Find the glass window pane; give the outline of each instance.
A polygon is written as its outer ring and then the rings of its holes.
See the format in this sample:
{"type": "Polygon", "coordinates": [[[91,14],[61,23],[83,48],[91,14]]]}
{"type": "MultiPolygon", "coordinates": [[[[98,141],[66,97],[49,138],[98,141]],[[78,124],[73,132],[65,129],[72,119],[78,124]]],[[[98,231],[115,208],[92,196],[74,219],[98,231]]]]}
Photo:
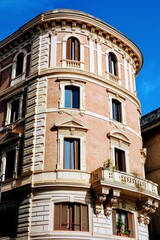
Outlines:
{"type": "Polygon", "coordinates": [[[75,108],[79,108],[79,88],[74,88],[73,91],[73,102],[72,107],[75,108]]]}
{"type": "Polygon", "coordinates": [[[21,74],[22,74],[23,70],[24,53],[23,55],[23,53],[19,53],[17,59],[16,73],[16,77],[17,76],[21,74]]]}
{"type": "Polygon", "coordinates": [[[6,152],[6,163],[5,176],[5,180],[11,178],[13,178],[15,163],[16,154],[16,150],[14,149],[11,150],[6,152]]]}
{"type": "Polygon", "coordinates": [[[11,113],[10,122],[12,122],[16,121],[19,117],[19,101],[21,100],[18,99],[14,101],[11,103],[11,113]]]}
{"type": "Polygon", "coordinates": [[[70,90],[67,86],[65,89],[65,106],[66,108],[70,108],[71,106],[71,88],[70,90]]]}
{"type": "Polygon", "coordinates": [[[71,154],[70,149],[70,141],[66,139],[65,140],[65,155],[64,168],[66,169],[70,169],[70,158],[71,154]]]}

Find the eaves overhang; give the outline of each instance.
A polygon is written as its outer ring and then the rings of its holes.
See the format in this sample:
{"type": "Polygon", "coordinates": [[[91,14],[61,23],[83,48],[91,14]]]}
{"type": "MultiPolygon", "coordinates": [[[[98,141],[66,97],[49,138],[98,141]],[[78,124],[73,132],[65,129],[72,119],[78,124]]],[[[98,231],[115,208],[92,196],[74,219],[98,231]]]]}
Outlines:
{"type": "Polygon", "coordinates": [[[85,25],[85,28],[88,28],[91,33],[96,33],[99,37],[103,37],[104,41],[110,41],[111,43],[116,45],[125,52],[134,60],[136,68],[136,74],[139,72],[143,64],[143,57],[141,52],[137,46],[134,43],[118,30],[101,20],[83,12],[75,10],[63,9],[59,9],[57,10],[53,10],[40,14],[27,23],[25,24],[12,34],[0,42],[0,54],[1,56],[6,52],[13,46],[16,46],[19,41],[18,39],[23,37],[28,38],[32,37],[35,33],[39,32],[44,29],[48,28],[53,29],[55,24],[65,20],[67,22],[73,22],[77,24],[85,25]]]}

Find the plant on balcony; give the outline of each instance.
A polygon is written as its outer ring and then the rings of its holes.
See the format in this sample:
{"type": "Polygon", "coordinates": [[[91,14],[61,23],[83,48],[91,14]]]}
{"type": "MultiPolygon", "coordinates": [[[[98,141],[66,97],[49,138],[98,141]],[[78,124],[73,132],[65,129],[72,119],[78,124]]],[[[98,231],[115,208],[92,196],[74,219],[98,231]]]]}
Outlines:
{"type": "Polygon", "coordinates": [[[115,166],[113,166],[113,161],[112,160],[108,158],[108,159],[104,161],[103,166],[104,169],[115,169],[115,166]]]}

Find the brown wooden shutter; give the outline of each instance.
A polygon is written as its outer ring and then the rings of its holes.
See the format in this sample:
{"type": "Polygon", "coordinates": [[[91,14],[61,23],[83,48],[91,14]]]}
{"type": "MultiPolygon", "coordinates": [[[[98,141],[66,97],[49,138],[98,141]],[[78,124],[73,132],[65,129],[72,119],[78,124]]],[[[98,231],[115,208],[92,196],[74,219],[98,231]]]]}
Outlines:
{"type": "Polygon", "coordinates": [[[121,158],[122,164],[122,169],[125,173],[126,169],[125,158],[125,152],[123,151],[121,152],[121,156],[122,160],[121,158]]]}
{"type": "Polygon", "coordinates": [[[68,204],[62,204],[62,210],[61,217],[62,215],[61,226],[62,231],[63,230],[67,230],[68,225],[69,223],[67,218],[68,208],[68,204]]]}
{"type": "Polygon", "coordinates": [[[80,205],[79,204],[75,204],[74,207],[74,230],[76,231],[80,231],[81,229],[81,225],[80,216],[81,218],[80,211],[80,205]]]}
{"type": "Polygon", "coordinates": [[[75,59],[76,61],[80,61],[80,44],[78,39],[75,39],[75,59]]]}
{"type": "Polygon", "coordinates": [[[111,58],[111,54],[109,52],[108,59],[109,72],[112,73],[112,65],[111,58]]]}
{"type": "Polygon", "coordinates": [[[54,230],[60,230],[60,204],[55,204],[54,209],[54,230]]]}
{"type": "Polygon", "coordinates": [[[88,212],[88,206],[86,205],[82,205],[81,208],[81,231],[89,231],[89,227],[88,212]]]}
{"type": "Polygon", "coordinates": [[[119,157],[117,149],[115,147],[115,165],[117,170],[119,170],[119,160],[118,162],[119,158],[119,157]]]}
{"type": "Polygon", "coordinates": [[[130,235],[130,237],[134,237],[135,236],[135,232],[134,219],[134,215],[131,213],[127,213],[128,223],[128,227],[131,232],[130,235]]]}
{"type": "Polygon", "coordinates": [[[67,40],[66,53],[66,59],[70,59],[71,61],[71,48],[72,42],[72,38],[70,38],[67,40]]]}
{"type": "Polygon", "coordinates": [[[75,165],[75,169],[80,169],[80,151],[79,147],[80,149],[79,139],[75,139],[74,142],[74,155],[75,165]]]}
{"type": "Polygon", "coordinates": [[[116,235],[117,235],[117,229],[116,216],[116,210],[113,210],[112,213],[113,229],[113,234],[116,235]]]}

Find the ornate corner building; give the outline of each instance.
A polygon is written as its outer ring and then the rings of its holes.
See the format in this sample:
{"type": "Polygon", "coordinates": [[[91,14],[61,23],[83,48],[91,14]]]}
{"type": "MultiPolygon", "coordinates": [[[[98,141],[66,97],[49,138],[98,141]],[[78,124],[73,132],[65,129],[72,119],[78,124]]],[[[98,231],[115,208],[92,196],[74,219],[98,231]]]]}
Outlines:
{"type": "MultiPolygon", "coordinates": [[[[146,149],[147,153],[146,163],[145,166],[147,180],[148,179],[158,184],[158,191],[160,191],[159,185],[160,183],[160,165],[159,161],[160,149],[160,108],[157,109],[143,116],[141,120],[142,136],[143,140],[143,144],[146,149]]],[[[153,214],[151,218],[151,222],[149,226],[150,234],[150,239],[153,240],[159,240],[160,238],[160,227],[159,229],[160,223],[160,209],[158,208],[155,214],[153,214]]]]}
{"type": "Polygon", "coordinates": [[[160,198],[157,191],[157,184],[146,180],[144,171],[145,151],[142,146],[140,123],[141,112],[140,105],[136,92],[135,79],[142,66],[142,54],[134,43],[117,30],[97,18],[82,12],[71,10],[54,10],[39,15],[23,26],[9,37],[0,42],[0,154],[1,158],[0,211],[0,239],[40,240],[63,239],[78,239],[85,240],[138,239],[149,240],[148,227],[151,214],[155,212],[160,198]]]}

